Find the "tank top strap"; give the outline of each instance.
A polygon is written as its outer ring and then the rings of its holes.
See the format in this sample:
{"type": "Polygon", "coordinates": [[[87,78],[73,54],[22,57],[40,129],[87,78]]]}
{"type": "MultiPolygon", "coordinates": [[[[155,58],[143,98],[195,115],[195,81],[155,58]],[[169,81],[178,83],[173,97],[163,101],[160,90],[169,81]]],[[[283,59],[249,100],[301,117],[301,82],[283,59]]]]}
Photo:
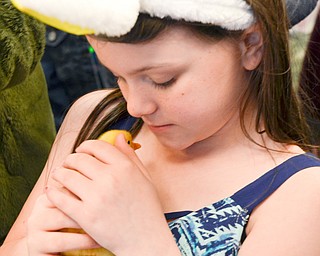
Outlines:
{"type": "Polygon", "coordinates": [[[267,172],[259,178],[243,188],[230,197],[242,207],[247,209],[249,214],[253,211],[253,209],[269,196],[287,180],[296,173],[304,169],[312,167],[320,166],[320,159],[314,155],[310,153],[306,153],[304,154],[298,155],[291,158],[267,172]]]}
{"type": "Polygon", "coordinates": [[[110,130],[116,129],[121,130],[130,130],[134,124],[138,119],[129,115],[124,115],[126,116],[123,116],[108,128],[110,130]]]}

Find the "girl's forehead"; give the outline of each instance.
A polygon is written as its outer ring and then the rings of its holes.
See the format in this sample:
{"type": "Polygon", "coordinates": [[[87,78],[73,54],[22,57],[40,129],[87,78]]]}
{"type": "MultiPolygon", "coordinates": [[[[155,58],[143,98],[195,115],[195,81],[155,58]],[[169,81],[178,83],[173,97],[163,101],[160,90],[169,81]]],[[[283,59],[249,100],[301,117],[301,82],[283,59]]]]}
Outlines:
{"type": "Polygon", "coordinates": [[[137,70],[143,70],[151,67],[154,71],[158,68],[165,69],[169,67],[187,66],[188,65],[192,66],[201,58],[212,58],[217,58],[225,54],[233,53],[235,57],[239,55],[235,52],[236,47],[227,40],[219,40],[218,42],[214,42],[202,39],[189,30],[181,28],[172,28],[153,39],[147,42],[131,44],[127,43],[109,42],[102,42],[96,39],[92,44],[96,51],[100,61],[116,75],[120,73],[125,73],[129,74],[133,73],[137,70]]]}
{"type": "Polygon", "coordinates": [[[106,61],[114,61],[114,59],[125,59],[129,60],[131,58],[142,60],[144,59],[153,60],[153,58],[171,59],[192,57],[197,55],[201,52],[207,51],[219,43],[210,42],[207,40],[202,39],[194,34],[191,30],[183,27],[173,27],[166,30],[153,39],[144,42],[131,44],[132,43],[106,42],[95,39],[91,42],[100,58],[102,58],[106,61]]]}
{"type": "MultiPolygon", "coordinates": [[[[200,48],[204,50],[209,47],[216,43],[212,41],[205,40],[205,39],[198,36],[190,29],[186,27],[180,26],[173,26],[163,31],[158,35],[154,38],[149,40],[137,43],[108,42],[97,39],[92,40],[94,47],[98,50],[105,50],[106,52],[119,51],[124,51],[131,52],[129,51],[144,52],[148,52],[152,51],[156,53],[158,51],[163,51],[163,53],[167,51],[173,50],[177,51],[179,48],[179,51],[183,51],[183,49],[193,48],[194,49],[200,48]]],[[[192,55],[192,52],[187,53],[192,55]]]]}

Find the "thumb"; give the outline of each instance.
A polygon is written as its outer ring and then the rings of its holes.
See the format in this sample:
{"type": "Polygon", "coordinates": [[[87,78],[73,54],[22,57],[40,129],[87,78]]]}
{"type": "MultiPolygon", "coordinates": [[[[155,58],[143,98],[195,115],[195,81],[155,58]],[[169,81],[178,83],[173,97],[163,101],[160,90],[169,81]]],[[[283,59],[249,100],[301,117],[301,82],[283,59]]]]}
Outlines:
{"type": "Polygon", "coordinates": [[[129,159],[135,163],[139,168],[144,176],[150,181],[151,181],[150,175],[148,173],[142,162],[140,160],[136,154],[134,150],[127,142],[124,135],[122,134],[118,134],[115,139],[115,141],[114,146],[124,154],[129,157],[129,159]]]}

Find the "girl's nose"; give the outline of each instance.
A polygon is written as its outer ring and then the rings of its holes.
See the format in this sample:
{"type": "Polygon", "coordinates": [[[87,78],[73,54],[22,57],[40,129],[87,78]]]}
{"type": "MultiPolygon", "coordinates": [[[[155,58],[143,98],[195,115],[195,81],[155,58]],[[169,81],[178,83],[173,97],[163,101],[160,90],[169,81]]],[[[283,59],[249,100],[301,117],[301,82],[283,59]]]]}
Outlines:
{"type": "Polygon", "coordinates": [[[139,118],[143,116],[149,115],[155,112],[157,108],[157,107],[156,103],[151,94],[151,92],[148,92],[146,88],[140,88],[144,86],[137,86],[136,88],[132,88],[132,86],[127,92],[126,98],[127,104],[127,109],[130,115],[139,118]]]}

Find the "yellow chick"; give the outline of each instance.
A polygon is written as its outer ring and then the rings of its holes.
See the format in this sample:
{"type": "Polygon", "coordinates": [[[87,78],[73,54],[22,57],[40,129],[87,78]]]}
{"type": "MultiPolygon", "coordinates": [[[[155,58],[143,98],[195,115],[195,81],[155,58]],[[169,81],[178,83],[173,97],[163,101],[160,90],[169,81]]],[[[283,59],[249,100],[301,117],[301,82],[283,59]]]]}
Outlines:
{"type": "MultiPolygon", "coordinates": [[[[67,256],[114,256],[114,254],[104,248],[94,248],[96,249],[92,249],[74,250],[60,253],[62,254],[60,255],[67,256]]],[[[61,232],[74,233],[85,233],[82,229],[66,228],[64,229],[62,229],[61,232]]]]}
{"type": "MultiPolygon", "coordinates": [[[[135,150],[141,147],[141,145],[132,141],[132,136],[129,131],[123,130],[111,130],[104,133],[98,137],[98,140],[102,140],[111,144],[114,145],[115,143],[116,136],[121,133],[124,134],[125,138],[126,139],[128,144],[135,150]]],[[[95,249],[75,250],[61,253],[61,255],[66,256],[113,256],[115,255],[106,249],[102,248],[97,248],[95,249]]],[[[66,228],[61,230],[62,232],[79,233],[84,233],[84,231],[80,229],[79,229],[66,228]]]]}
{"type": "Polygon", "coordinates": [[[107,142],[113,145],[115,144],[115,140],[117,135],[121,133],[122,133],[127,141],[128,144],[135,150],[140,148],[141,146],[141,145],[132,141],[132,137],[131,133],[125,130],[111,130],[104,133],[98,137],[98,140],[102,140],[107,142]]]}

